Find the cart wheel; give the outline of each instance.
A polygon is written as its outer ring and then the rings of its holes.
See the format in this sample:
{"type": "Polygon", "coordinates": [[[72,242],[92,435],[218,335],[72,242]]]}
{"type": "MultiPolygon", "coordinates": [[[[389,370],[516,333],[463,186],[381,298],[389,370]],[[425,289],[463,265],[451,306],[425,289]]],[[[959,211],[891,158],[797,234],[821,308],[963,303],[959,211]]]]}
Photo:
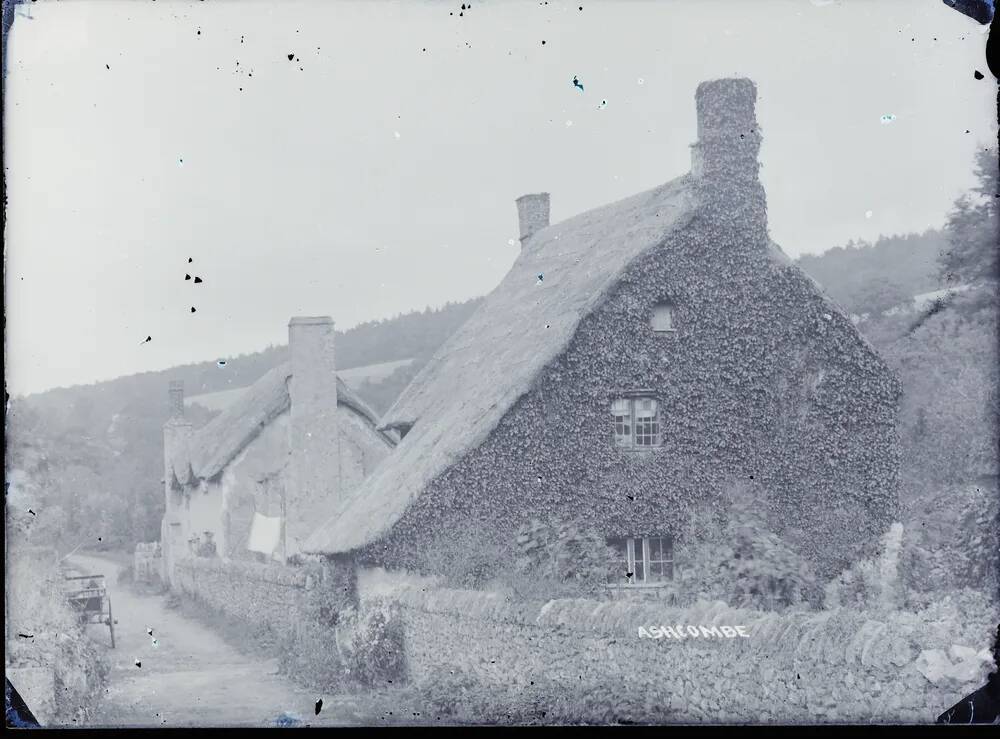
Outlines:
{"type": "Polygon", "coordinates": [[[110,629],[111,645],[112,649],[116,648],[115,647],[114,626],[114,620],[112,615],[111,602],[109,597],[108,602],[108,617],[107,621],[110,629]]]}

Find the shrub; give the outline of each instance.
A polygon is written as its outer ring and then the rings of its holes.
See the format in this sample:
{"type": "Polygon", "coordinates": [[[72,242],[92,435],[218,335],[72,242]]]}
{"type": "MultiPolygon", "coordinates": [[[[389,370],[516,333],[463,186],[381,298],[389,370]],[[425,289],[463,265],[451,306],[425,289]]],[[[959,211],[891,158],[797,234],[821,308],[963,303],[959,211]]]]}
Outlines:
{"type": "Polygon", "coordinates": [[[997,592],[998,546],[1000,535],[998,528],[998,498],[995,486],[969,484],[934,490],[915,500],[906,521],[902,564],[903,578],[908,590],[908,597],[915,602],[922,602],[945,590],[965,587],[997,592]]]}
{"type": "Polygon", "coordinates": [[[403,623],[396,604],[386,600],[376,599],[368,602],[359,609],[349,608],[341,612],[338,624],[334,630],[335,641],[340,659],[348,676],[357,683],[368,687],[391,682],[401,683],[405,678],[406,669],[404,656],[403,623]]]}
{"type": "Polygon", "coordinates": [[[19,546],[7,552],[6,586],[7,626],[9,634],[31,634],[31,638],[18,638],[8,641],[6,659],[8,667],[42,667],[52,671],[56,697],[50,719],[51,725],[69,725],[85,718],[106,684],[110,666],[101,647],[89,638],[76,613],[66,599],[64,578],[55,560],[55,551],[48,548],[19,546]]]}
{"type": "Polygon", "coordinates": [[[721,600],[734,607],[780,610],[790,607],[813,606],[819,602],[821,591],[812,565],[783,539],[768,529],[756,499],[747,489],[734,489],[729,492],[731,503],[726,523],[714,533],[706,533],[690,546],[690,558],[678,573],[678,587],[681,603],[688,603],[698,599],[721,600]]]}
{"type": "Polygon", "coordinates": [[[601,594],[607,581],[609,564],[617,559],[602,536],[573,522],[562,522],[553,526],[534,519],[519,531],[516,541],[517,559],[512,572],[507,574],[504,581],[518,597],[529,600],[601,594]]]}

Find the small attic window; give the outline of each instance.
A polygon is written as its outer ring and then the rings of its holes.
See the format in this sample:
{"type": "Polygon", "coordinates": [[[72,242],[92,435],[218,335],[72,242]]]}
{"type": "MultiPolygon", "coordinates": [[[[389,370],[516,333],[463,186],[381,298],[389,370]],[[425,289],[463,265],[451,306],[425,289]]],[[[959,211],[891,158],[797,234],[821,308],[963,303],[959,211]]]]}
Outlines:
{"type": "Polygon", "coordinates": [[[674,307],[672,302],[668,301],[660,301],[654,305],[651,318],[651,326],[654,332],[671,332],[676,330],[674,323],[674,307]]]}

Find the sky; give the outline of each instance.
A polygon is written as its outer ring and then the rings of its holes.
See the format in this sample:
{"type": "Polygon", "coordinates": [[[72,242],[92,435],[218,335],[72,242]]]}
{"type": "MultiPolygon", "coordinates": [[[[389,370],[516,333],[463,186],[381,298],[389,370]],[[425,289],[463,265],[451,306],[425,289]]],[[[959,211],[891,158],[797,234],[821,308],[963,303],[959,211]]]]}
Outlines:
{"type": "Polygon", "coordinates": [[[984,60],[985,28],[936,0],[763,0],[506,2],[409,2],[44,0],[20,8],[9,38],[4,130],[8,200],[5,240],[6,382],[12,396],[249,352],[286,341],[292,315],[331,315],[339,328],[485,294],[498,284],[518,254],[515,198],[529,192],[550,191],[553,223],[657,185],[687,172],[695,134],[694,90],[701,80],[746,75],[758,85],[757,117],[764,137],[760,155],[772,237],[792,257],[886,234],[917,232],[941,225],[955,198],[971,186],[974,152],[996,144],[995,89],[984,60]]]}

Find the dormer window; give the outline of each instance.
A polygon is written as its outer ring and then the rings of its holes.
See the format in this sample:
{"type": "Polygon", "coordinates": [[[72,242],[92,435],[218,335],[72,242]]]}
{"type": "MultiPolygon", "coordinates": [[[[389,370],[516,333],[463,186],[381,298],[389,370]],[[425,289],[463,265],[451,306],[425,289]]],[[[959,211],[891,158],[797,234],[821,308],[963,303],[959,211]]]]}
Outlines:
{"type": "Polygon", "coordinates": [[[651,318],[651,326],[654,332],[672,332],[676,330],[674,323],[674,308],[672,303],[668,301],[661,301],[654,305],[651,318]]]}
{"type": "Polygon", "coordinates": [[[642,396],[614,399],[611,409],[614,438],[616,446],[627,449],[648,449],[659,447],[661,443],[659,405],[656,399],[642,396]]]}

